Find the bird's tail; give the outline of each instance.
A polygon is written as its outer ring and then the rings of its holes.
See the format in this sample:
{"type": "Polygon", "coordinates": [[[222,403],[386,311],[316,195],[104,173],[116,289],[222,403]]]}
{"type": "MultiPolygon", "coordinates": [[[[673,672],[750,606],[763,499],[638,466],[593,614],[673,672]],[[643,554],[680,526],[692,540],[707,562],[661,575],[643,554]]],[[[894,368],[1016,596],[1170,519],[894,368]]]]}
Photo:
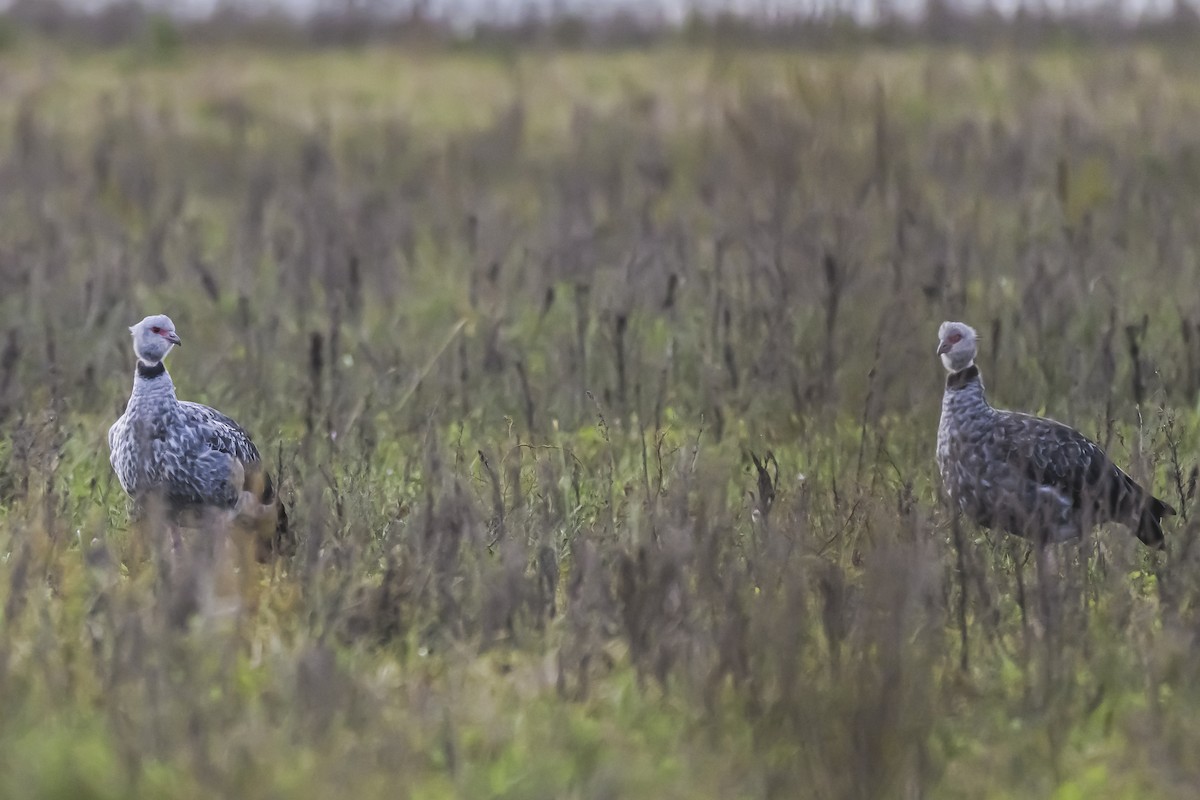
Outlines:
{"type": "Polygon", "coordinates": [[[1165,545],[1164,533],[1161,524],[1162,517],[1176,515],[1176,510],[1168,504],[1152,496],[1143,509],[1137,522],[1136,533],[1140,541],[1151,547],[1162,549],[1165,545]]]}

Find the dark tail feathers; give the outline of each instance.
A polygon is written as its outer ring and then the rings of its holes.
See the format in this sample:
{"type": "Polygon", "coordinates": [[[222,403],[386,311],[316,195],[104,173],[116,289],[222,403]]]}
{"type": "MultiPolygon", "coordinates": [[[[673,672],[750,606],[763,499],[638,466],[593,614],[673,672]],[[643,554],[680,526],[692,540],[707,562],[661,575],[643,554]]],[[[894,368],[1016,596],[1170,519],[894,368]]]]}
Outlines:
{"type": "Polygon", "coordinates": [[[1162,517],[1176,515],[1175,508],[1152,496],[1140,515],[1136,530],[1137,536],[1144,544],[1157,549],[1162,549],[1165,545],[1165,539],[1161,524],[1162,517]]]}

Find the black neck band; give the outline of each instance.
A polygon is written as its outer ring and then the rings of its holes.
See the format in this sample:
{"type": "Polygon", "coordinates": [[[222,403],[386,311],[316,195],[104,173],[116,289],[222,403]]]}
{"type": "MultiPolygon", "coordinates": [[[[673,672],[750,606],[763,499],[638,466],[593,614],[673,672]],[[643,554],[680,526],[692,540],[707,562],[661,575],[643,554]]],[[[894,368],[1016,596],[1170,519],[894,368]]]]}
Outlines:
{"type": "Polygon", "coordinates": [[[962,388],[979,378],[979,368],[972,363],[970,366],[960,371],[948,375],[946,381],[946,388],[955,390],[962,388]]]}
{"type": "Polygon", "coordinates": [[[152,379],[163,375],[166,371],[165,365],[161,361],[153,365],[147,365],[139,360],[137,363],[137,376],[144,379],[152,379]]]}

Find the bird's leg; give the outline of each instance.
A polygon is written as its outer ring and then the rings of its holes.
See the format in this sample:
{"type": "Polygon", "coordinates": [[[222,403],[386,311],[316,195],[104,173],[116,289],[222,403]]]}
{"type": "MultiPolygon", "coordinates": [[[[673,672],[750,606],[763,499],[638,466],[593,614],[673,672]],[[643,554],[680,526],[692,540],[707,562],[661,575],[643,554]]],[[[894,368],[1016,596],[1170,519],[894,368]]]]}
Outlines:
{"type": "Polygon", "coordinates": [[[1021,616],[1024,668],[1028,668],[1029,655],[1031,651],[1030,630],[1024,575],[1024,569],[1031,555],[1031,550],[1027,547],[1022,557],[1018,557],[1018,549],[1014,536],[1014,540],[1009,543],[1010,556],[1014,562],[1018,605],[1021,616]]]}
{"type": "Polygon", "coordinates": [[[224,512],[219,518],[219,536],[213,537],[218,547],[217,565],[221,591],[226,598],[226,608],[240,617],[243,612],[256,610],[258,604],[257,585],[259,574],[254,554],[258,543],[257,531],[258,523],[267,507],[251,492],[241,491],[234,507],[224,512]]]}
{"type": "Polygon", "coordinates": [[[230,550],[236,545],[232,528],[232,516],[228,510],[208,509],[203,520],[204,535],[203,568],[201,590],[201,607],[206,623],[223,625],[238,618],[242,604],[237,566],[230,550]]]}
{"type": "Polygon", "coordinates": [[[956,555],[956,570],[958,574],[960,583],[960,591],[958,605],[958,617],[960,637],[960,669],[966,674],[969,670],[969,649],[967,615],[967,578],[964,555],[964,547],[960,515],[956,513],[952,517],[952,530],[956,555]]]}
{"type": "Polygon", "coordinates": [[[170,572],[173,580],[176,577],[181,564],[186,561],[186,554],[184,550],[184,540],[178,523],[173,519],[166,522],[168,545],[163,554],[164,565],[170,572]]]}
{"type": "Polygon", "coordinates": [[[1050,607],[1049,580],[1049,568],[1046,556],[1046,546],[1044,541],[1036,540],[1033,547],[1035,567],[1038,584],[1038,608],[1039,626],[1044,634],[1049,627],[1050,607]]]}
{"type": "Polygon", "coordinates": [[[1059,645],[1059,610],[1055,589],[1058,572],[1055,558],[1044,537],[1040,537],[1035,540],[1035,557],[1038,582],[1039,615],[1043,632],[1044,647],[1043,692],[1049,692],[1056,682],[1059,645]]]}

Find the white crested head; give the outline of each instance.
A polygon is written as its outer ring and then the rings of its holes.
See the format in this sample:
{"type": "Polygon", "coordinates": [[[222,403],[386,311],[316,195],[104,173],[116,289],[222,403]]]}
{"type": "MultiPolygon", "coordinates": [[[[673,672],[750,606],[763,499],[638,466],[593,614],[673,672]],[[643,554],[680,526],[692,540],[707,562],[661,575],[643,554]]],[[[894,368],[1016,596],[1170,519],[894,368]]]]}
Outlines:
{"type": "Polygon", "coordinates": [[[133,349],[138,359],[150,366],[162,361],[174,345],[181,345],[181,341],[170,318],[165,315],[151,315],[129,328],[133,341],[133,349]]]}
{"type": "Polygon", "coordinates": [[[938,329],[939,342],[937,353],[947,371],[953,373],[966,369],[974,362],[977,351],[977,335],[974,329],[962,322],[946,321],[938,329]]]}

